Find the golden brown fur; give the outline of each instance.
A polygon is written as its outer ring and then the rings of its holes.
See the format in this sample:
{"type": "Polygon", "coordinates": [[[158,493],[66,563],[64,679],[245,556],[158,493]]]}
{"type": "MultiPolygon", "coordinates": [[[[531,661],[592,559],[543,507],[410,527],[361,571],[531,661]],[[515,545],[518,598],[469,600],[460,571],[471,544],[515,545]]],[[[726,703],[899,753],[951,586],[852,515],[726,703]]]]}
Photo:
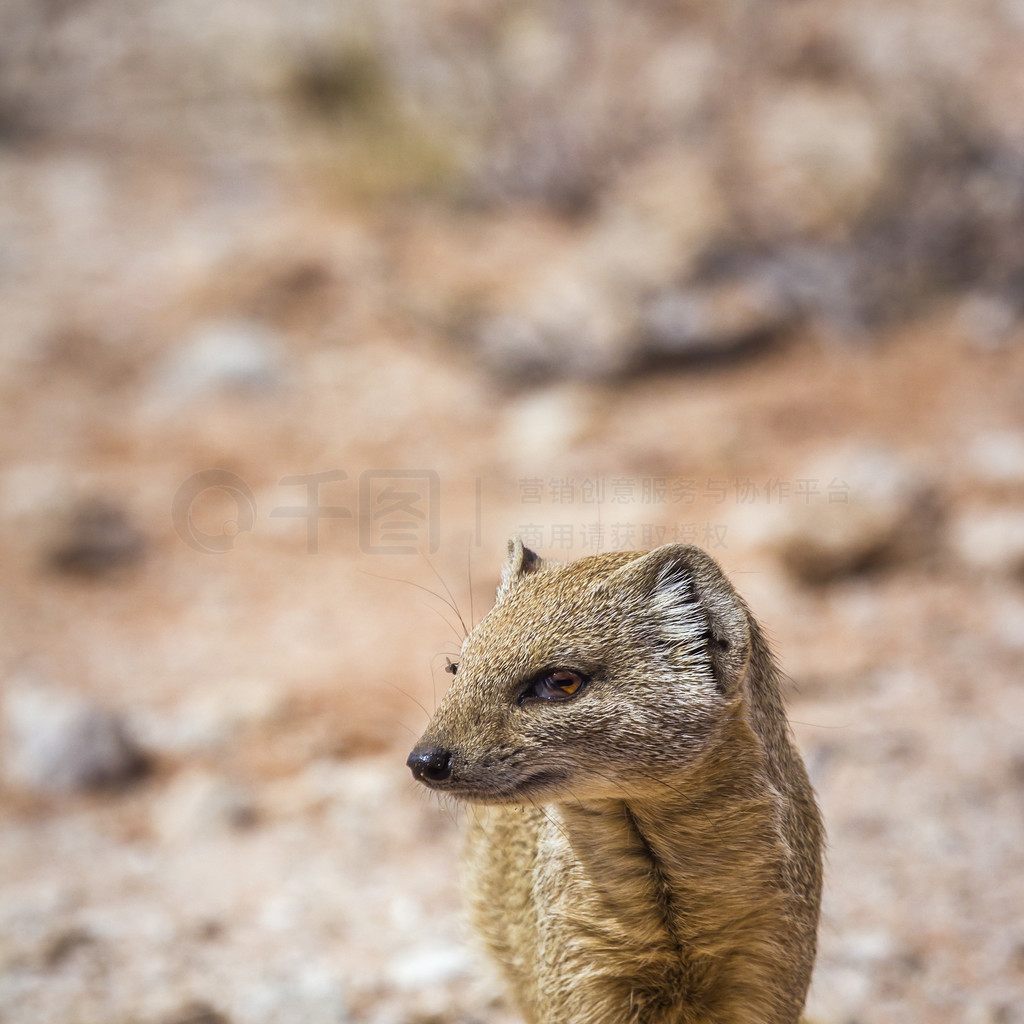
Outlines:
{"type": "Polygon", "coordinates": [[[511,997],[529,1024],[796,1024],[804,1003],[815,954],[821,883],[822,827],[804,768],[790,741],[773,661],[760,630],[714,561],[696,547],[671,544],[648,553],[609,553],[566,564],[543,563],[514,537],[497,604],[464,643],[454,682],[409,761],[416,775],[433,788],[480,805],[470,816],[466,878],[472,915],[486,946],[505,976],[511,997]],[[570,699],[540,700],[530,682],[556,669],[572,670],[587,681],[570,699]]]}

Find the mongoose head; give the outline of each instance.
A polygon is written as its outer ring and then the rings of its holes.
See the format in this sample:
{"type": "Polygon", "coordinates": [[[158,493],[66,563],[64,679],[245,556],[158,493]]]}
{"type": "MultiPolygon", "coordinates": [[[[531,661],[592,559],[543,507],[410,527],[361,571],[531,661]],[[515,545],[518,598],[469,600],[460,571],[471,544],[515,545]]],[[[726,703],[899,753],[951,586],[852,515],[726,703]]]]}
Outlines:
{"type": "Polygon", "coordinates": [[[751,646],[748,611],[709,555],[691,545],[669,544],[646,553],[615,552],[566,563],[546,563],[514,537],[495,606],[464,641],[451,686],[407,763],[417,779],[433,789],[473,802],[518,804],[621,797],[650,790],[652,782],[693,769],[714,746],[726,722],[735,716],[751,646]]]}

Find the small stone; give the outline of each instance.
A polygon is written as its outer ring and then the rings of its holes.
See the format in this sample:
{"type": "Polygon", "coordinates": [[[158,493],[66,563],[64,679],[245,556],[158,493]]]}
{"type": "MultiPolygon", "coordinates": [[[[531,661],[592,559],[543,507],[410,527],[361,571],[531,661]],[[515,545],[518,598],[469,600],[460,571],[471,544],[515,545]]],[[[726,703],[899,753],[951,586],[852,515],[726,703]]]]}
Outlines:
{"type": "Polygon", "coordinates": [[[436,984],[445,984],[465,975],[468,971],[468,960],[465,951],[459,947],[449,945],[424,947],[408,951],[393,960],[389,974],[392,982],[398,989],[409,990],[419,989],[436,984]]]}
{"type": "Polygon", "coordinates": [[[200,770],[194,770],[175,778],[153,809],[153,826],[158,835],[166,841],[172,842],[232,831],[252,825],[256,819],[256,808],[251,796],[246,789],[227,780],[200,770]]]}
{"type": "Polygon", "coordinates": [[[987,998],[973,999],[965,1007],[963,1018],[964,1024],[1005,1024],[1013,1019],[1009,1014],[1011,1004],[1002,1004],[990,1002],[987,998]]]}
{"type": "Polygon", "coordinates": [[[1024,601],[1017,599],[1008,599],[996,605],[992,612],[992,631],[997,640],[1007,648],[1017,651],[1024,651],[1024,601]]]}
{"type": "Polygon", "coordinates": [[[1024,432],[1013,430],[985,432],[974,438],[968,448],[968,463],[971,473],[976,477],[995,484],[1015,484],[1024,483],[1024,432]]]}
{"type": "Polygon", "coordinates": [[[626,287],[639,297],[686,277],[703,254],[713,247],[716,240],[729,232],[729,215],[722,193],[722,182],[710,153],[684,145],[660,147],[623,168],[615,183],[607,190],[585,246],[588,265],[616,287],[626,287]]]}
{"type": "Polygon", "coordinates": [[[59,966],[69,959],[79,950],[93,945],[96,941],[96,937],[86,930],[81,928],[72,928],[59,932],[50,939],[43,954],[43,959],[46,966],[50,968],[59,966]]]}
{"type": "Polygon", "coordinates": [[[90,502],[81,505],[73,510],[60,536],[53,543],[47,559],[51,567],[60,572],[76,576],[96,578],[109,575],[140,560],[145,550],[145,539],[140,530],[132,524],[122,509],[104,502],[90,502]]]}
{"type": "Polygon", "coordinates": [[[794,326],[797,316],[796,308],[782,290],[770,282],[751,279],[675,290],[663,293],[652,301],[643,315],[642,338],[638,354],[641,361],[715,361],[743,355],[772,341],[794,326]]]}
{"type": "Polygon", "coordinates": [[[28,462],[5,469],[0,476],[0,516],[20,524],[46,517],[58,516],[67,503],[67,492],[68,474],[63,468],[55,464],[28,462]]]}
{"type": "Polygon", "coordinates": [[[1002,348],[1009,342],[1020,316],[1020,310],[1007,299],[999,295],[983,293],[972,293],[962,300],[956,314],[956,325],[973,348],[982,351],[994,351],[1002,348]]]}
{"type": "Polygon", "coordinates": [[[258,679],[242,678],[219,682],[189,695],[173,707],[165,708],[141,706],[132,712],[131,721],[133,730],[147,749],[174,756],[186,755],[223,748],[240,732],[247,728],[265,725],[281,713],[288,697],[276,684],[258,679]]]}
{"type": "Polygon", "coordinates": [[[44,683],[20,682],[10,687],[4,696],[2,709],[5,735],[5,773],[10,782],[44,792],[56,793],[92,789],[126,783],[145,772],[146,760],[117,715],[81,696],[44,683]]]}
{"type": "Polygon", "coordinates": [[[631,316],[620,294],[604,278],[569,260],[563,265],[552,267],[532,285],[518,307],[483,317],[475,331],[475,344],[480,359],[501,383],[515,385],[542,383],[567,379],[591,380],[612,377],[628,364],[630,353],[631,316]]]}
{"type": "Polygon", "coordinates": [[[1024,509],[1003,508],[999,509],[978,509],[963,513],[950,525],[950,539],[954,552],[965,565],[979,571],[1010,575],[1024,574],[1024,509]]]}
{"type": "Polygon", "coordinates": [[[81,894],[75,884],[65,879],[18,885],[0,890],[0,935],[26,931],[31,933],[48,929],[52,923],[81,908],[81,894]]]}
{"type": "Polygon", "coordinates": [[[503,377],[515,381],[539,378],[550,372],[554,361],[554,355],[550,352],[541,327],[524,317],[509,313],[493,315],[482,321],[477,330],[476,339],[478,350],[485,364],[503,377]]]}
{"type": "Polygon", "coordinates": [[[564,383],[538,389],[515,399],[507,404],[501,423],[501,435],[502,448],[511,462],[527,473],[533,468],[554,463],[583,436],[590,421],[591,397],[581,384],[564,383]]]}
{"type": "Polygon", "coordinates": [[[884,962],[891,959],[896,951],[895,943],[889,934],[880,930],[854,932],[845,939],[843,952],[851,960],[859,963],[868,962],[884,962]]]}
{"type": "Polygon", "coordinates": [[[266,785],[263,794],[263,803],[269,812],[286,816],[303,814],[338,802],[341,795],[347,792],[351,774],[350,766],[328,759],[317,759],[297,774],[266,785]]]}
{"type": "Polygon", "coordinates": [[[764,228],[776,234],[811,233],[843,235],[874,202],[887,181],[892,148],[877,109],[853,91],[816,88],[800,84],[763,94],[749,120],[750,132],[745,153],[740,157],[750,177],[747,201],[764,228]]]}
{"type": "Polygon", "coordinates": [[[265,394],[276,390],[281,384],[284,360],[283,345],[275,332],[259,323],[241,319],[208,323],[203,325],[181,346],[170,353],[159,370],[156,387],[158,401],[172,405],[183,403],[207,394],[220,393],[247,395],[265,394]]]}
{"type": "Polygon", "coordinates": [[[205,1001],[197,1001],[188,1003],[170,1015],[165,1019],[164,1024],[229,1024],[229,1018],[205,1001]]]}
{"type": "Polygon", "coordinates": [[[282,1021],[301,1021],[305,1024],[343,1024],[352,1019],[349,1015],[345,989],[335,964],[313,962],[277,965],[275,969],[263,972],[252,984],[238,993],[232,1008],[238,1019],[258,1024],[277,1024],[282,1021]]]}
{"type": "Polygon", "coordinates": [[[769,540],[788,572],[802,583],[819,584],[922,557],[934,547],[938,515],[931,483],[898,456],[885,450],[850,446],[821,456],[793,476],[793,484],[802,480],[808,492],[804,500],[791,494],[769,540]]]}

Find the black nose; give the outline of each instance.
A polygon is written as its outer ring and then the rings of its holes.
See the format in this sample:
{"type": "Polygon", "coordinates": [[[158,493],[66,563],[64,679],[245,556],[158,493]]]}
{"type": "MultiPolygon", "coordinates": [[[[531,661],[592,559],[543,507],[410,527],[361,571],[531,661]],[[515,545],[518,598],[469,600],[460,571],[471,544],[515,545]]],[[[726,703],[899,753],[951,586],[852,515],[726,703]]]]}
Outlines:
{"type": "Polygon", "coordinates": [[[432,747],[417,747],[412,751],[407,760],[407,765],[418,780],[430,782],[440,782],[446,780],[451,774],[452,753],[447,749],[432,747]]]}

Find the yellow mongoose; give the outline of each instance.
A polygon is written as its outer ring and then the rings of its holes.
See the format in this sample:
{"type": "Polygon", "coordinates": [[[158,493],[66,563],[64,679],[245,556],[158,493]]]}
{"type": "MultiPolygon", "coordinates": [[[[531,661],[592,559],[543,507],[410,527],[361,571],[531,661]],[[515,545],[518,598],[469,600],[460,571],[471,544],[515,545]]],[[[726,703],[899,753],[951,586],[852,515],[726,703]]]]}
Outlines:
{"type": "Polygon", "coordinates": [[[774,661],[758,625],[713,560],[697,547],[673,543],[648,552],[613,552],[563,564],[543,562],[514,537],[495,606],[464,641],[453,684],[407,762],[417,779],[439,792],[484,806],[470,816],[467,889],[475,924],[504,974],[512,998],[529,1024],[796,1024],[803,1007],[815,956],[821,885],[822,825],[804,767],[789,738],[774,661]]]}

